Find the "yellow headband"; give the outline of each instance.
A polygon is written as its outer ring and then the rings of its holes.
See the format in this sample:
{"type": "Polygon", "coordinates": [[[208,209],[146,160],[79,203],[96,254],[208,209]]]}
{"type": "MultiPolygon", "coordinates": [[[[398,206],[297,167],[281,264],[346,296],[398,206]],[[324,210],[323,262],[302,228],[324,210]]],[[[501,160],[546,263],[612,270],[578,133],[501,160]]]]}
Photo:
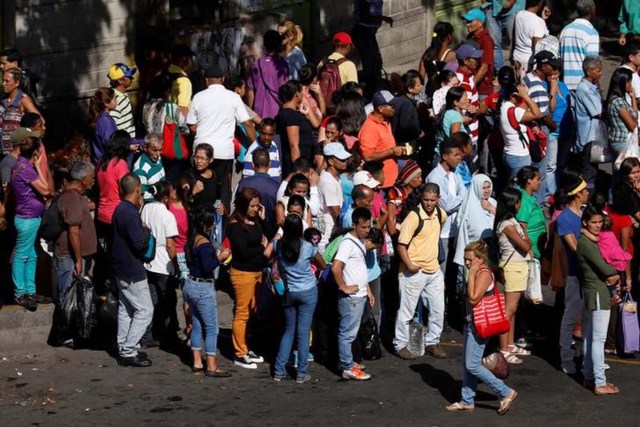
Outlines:
{"type": "Polygon", "coordinates": [[[587,184],[583,179],[580,184],[573,190],[568,193],[569,196],[571,196],[575,195],[587,187],[587,184]]]}

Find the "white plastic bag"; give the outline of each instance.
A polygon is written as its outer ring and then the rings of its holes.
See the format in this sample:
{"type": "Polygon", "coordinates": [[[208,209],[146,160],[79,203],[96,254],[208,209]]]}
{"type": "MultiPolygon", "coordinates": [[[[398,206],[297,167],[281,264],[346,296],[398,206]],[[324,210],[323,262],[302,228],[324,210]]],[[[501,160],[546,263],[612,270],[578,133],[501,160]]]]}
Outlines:
{"type": "Polygon", "coordinates": [[[539,260],[535,258],[529,261],[529,272],[527,284],[527,287],[525,291],[525,298],[535,304],[540,304],[543,302],[543,298],[541,284],[541,265],[539,260]]]}
{"type": "Polygon", "coordinates": [[[618,156],[615,161],[615,168],[619,169],[622,162],[629,157],[633,157],[640,158],[640,148],[638,144],[639,142],[637,130],[629,133],[628,141],[626,147],[618,156]]]}
{"type": "Polygon", "coordinates": [[[609,146],[607,128],[603,120],[597,120],[595,127],[593,142],[592,142],[590,154],[590,163],[604,163],[614,161],[614,156],[609,146]]]}

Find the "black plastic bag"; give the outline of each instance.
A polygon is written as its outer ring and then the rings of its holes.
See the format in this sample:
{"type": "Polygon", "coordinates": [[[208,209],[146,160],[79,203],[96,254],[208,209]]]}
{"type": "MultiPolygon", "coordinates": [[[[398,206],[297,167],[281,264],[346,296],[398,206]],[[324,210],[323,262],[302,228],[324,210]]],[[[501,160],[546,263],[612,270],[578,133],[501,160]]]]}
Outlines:
{"type": "Polygon", "coordinates": [[[97,314],[96,297],[93,283],[86,277],[77,277],[73,278],[76,285],[77,299],[77,319],[76,336],[81,339],[89,339],[97,323],[97,314]]]}
{"type": "Polygon", "coordinates": [[[76,327],[78,306],[77,301],[77,283],[75,279],[67,289],[63,297],[56,304],[53,316],[52,328],[49,336],[48,343],[53,346],[60,346],[66,341],[73,338],[76,327]]]}
{"type": "Polygon", "coordinates": [[[365,316],[360,326],[358,333],[357,340],[359,341],[362,358],[369,360],[376,360],[382,358],[381,346],[378,333],[377,326],[374,316],[371,310],[366,310],[365,316]]]}
{"type": "Polygon", "coordinates": [[[118,306],[119,302],[117,297],[112,290],[108,289],[105,296],[100,297],[101,303],[99,307],[98,316],[98,320],[101,325],[106,328],[118,327],[117,326],[118,306]]]}

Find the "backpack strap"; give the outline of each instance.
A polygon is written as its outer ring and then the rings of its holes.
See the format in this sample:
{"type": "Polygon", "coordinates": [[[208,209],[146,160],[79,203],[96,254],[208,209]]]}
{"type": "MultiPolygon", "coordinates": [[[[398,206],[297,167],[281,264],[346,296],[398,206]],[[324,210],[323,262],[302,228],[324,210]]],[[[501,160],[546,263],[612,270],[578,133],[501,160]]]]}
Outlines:
{"type": "Polygon", "coordinates": [[[529,145],[528,141],[522,132],[520,125],[515,116],[515,111],[516,107],[510,107],[507,111],[507,116],[509,123],[513,129],[517,131],[520,140],[524,148],[528,149],[529,145]]]}
{"type": "Polygon", "coordinates": [[[347,235],[345,235],[345,236],[340,243],[341,244],[345,241],[349,241],[360,250],[363,254],[363,256],[365,259],[366,261],[366,251],[361,248],[353,238],[351,238],[347,235]]]}

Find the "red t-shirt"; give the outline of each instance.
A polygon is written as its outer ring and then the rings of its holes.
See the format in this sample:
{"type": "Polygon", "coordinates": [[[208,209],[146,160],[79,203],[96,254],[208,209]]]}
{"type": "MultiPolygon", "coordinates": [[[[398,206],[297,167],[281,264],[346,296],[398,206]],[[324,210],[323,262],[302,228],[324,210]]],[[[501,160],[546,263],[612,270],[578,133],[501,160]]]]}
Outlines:
{"type": "Polygon", "coordinates": [[[494,92],[493,80],[494,70],[494,42],[492,38],[486,30],[482,29],[474,33],[473,37],[482,51],[483,53],[480,61],[480,65],[487,64],[488,70],[481,82],[477,82],[479,95],[489,95],[494,92]]]}
{"type": "Polygon", "coordinates": [[[628,251],[633,257],[634,251],[633,243],[632,237],[634,232],[632,216],[620,214],[614,211],[609,206],[605,206],[605,210],[612,222],[612,231],[620,243],[621,239],[621,234],[622,230],[629,227],[631,231],[628,251]]]}
{"type": "Polygon", "coordinates": [[[100,222],[111,224],[113,214],[116,208],[120,204],[119,186],[120,179],[125,175],[130,172],[126,161],[120,159],[110,161],[105,171],[103,171],[100,165],[98,166],[96,179],[98,183],[100,194],[97,217],[100,222]]]}
{"type": "Polygon", "coordinates": [[[184,249],[187,242],[188,228],[188,217],[187,213],[185,209],[176,207],[172,203],[169,206],[169,211],[173,214],[176,219],[178,234],[174,239],[175,240],[176,250],[177,253],[184,253],[185,249],[184,249]]]}

